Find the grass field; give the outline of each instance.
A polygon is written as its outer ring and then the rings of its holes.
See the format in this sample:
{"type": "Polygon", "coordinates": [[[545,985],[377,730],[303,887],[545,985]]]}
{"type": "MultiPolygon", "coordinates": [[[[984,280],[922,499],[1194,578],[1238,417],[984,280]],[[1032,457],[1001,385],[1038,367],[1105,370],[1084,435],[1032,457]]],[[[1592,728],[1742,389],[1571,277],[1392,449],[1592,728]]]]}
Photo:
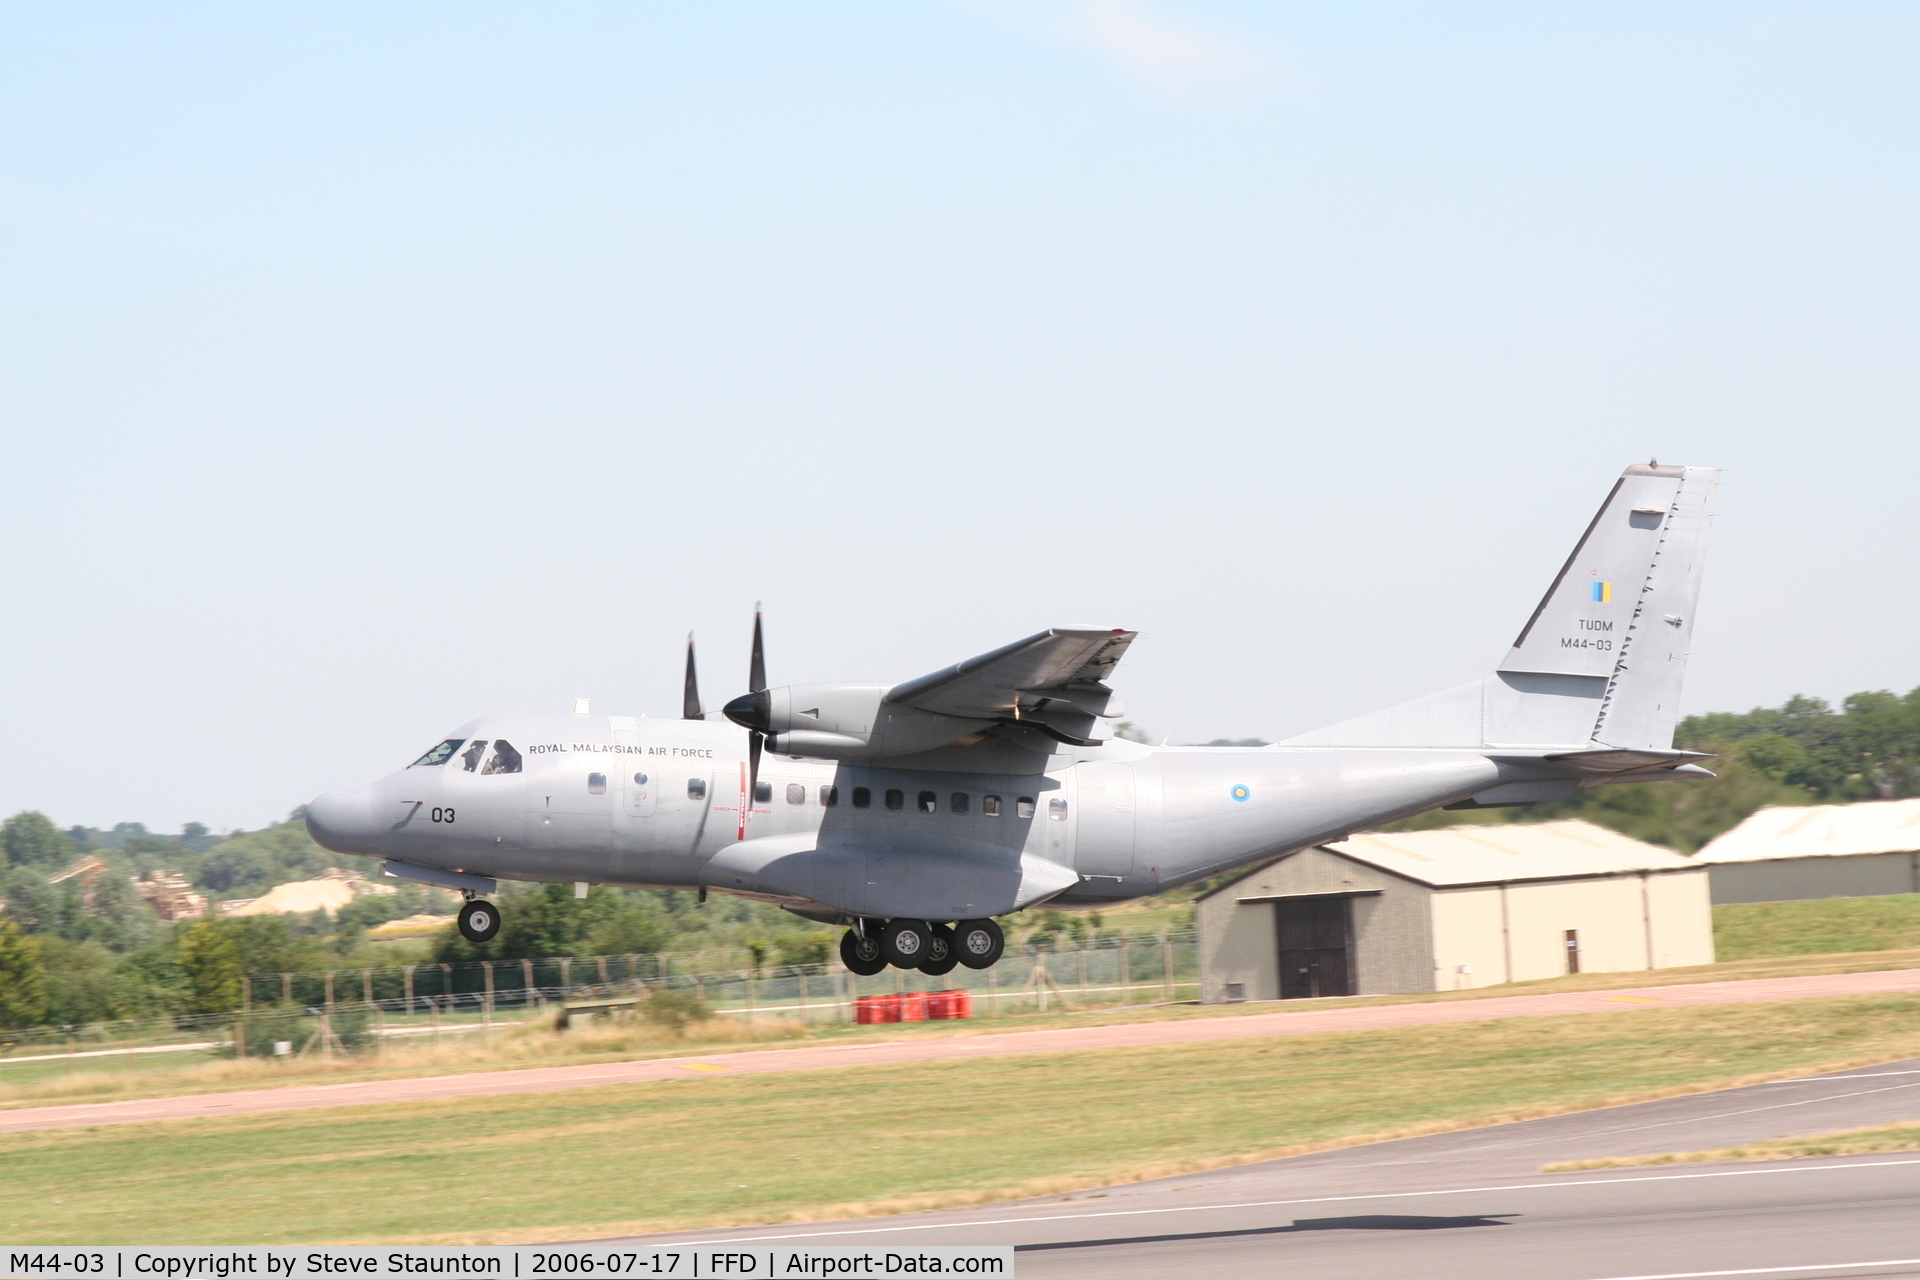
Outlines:
{"type": "Polygon", "coordinates": [[[1713,909],[1716,956],[1722,961],[1846,952],[1859,952],[1920,947],[1920,894],[1766,903],[1722,905],[1713,909]]]}
{"type": "MultiPolygon", "coordinates": [[[[235,1061],[206,1053],[151,1054],[143,1057],[11,1062],[0,1056],[0,1110],[54,1103],[99,1101],[245,1088],[259,1088],[586,1063],[812,1044],[963,1035],[1149,1021],[1220,1018],[1382,1004],[1484,999],[1524,995],[1920,967],[1920,949],[1852,954],[1773,957],[1666,970],[1581,974],[1454,992],[1205,1006],[1189,1003],[1091,1007],[979,1017],[968,1021],[859,1026],[816,1023],[806,1028],[786,1018],[738,1019],[720,1016],[680,1037],[645,1022],[603,1023],[555,1036],[540,1025],[499,1017],[492,1035],[450,1035],[438,1047],[424,1036],[391,1040],[380,1056],[235,1061]]],[[[477,1015],[467,1015],[460,1025],[471,1025],[477,1015]]]]}
{"type": "Polygon", "coordinates": [[[1775,1139],[1736,1147],[1656,1155],[1550,1163],[1542,1167],[1542,1173],[1681,1163],[1729,1161],[1762,1161],[1920,1150],[1920,1120],[1889,1125],[1873,1126],[1800,1137],[1775,1139]]]}
{"type": "Polygon", "coordinates": [[[1382,1136],[1428,1132],[1920,1054],[1920,998],[1857,998],[1545,1018],[1241,1042],[613,1086],[554,1093],[0,1136],[0,1230],[19,1242],[261,1243],[552,1239],[681,1226],[882,1212],[1055,1192],[1382,1136]]]}

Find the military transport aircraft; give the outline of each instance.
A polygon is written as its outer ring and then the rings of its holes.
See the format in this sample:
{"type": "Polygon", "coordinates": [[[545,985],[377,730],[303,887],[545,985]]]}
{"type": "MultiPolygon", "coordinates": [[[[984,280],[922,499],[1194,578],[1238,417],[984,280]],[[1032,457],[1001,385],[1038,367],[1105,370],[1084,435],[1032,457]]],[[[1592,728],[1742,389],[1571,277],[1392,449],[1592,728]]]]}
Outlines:
{"type": "Polygon", "coordinates": [[[1035,906],[1094,907],[1140,897],[1430,809],[1517,805],[1568,798],[1582,786],[1711,775],[1672,741],[1718,472],[1653,463],[1626,468],[1496,670],[1477,681],[1262,748],[1156,748],[1113,737],[1122,706],[1107,681],[1136,635],[1125,628],[1056,627],[903,684],[816,684],[766,688],[761,626],[756,616],[748,691],[710,719],[700,704],[690,638],[682,719],[574,714],[492,716],[464,724],[399,773],[317,797],[305,812],[312,838],[333,851],[384,858],[386,874],[463,891],[460,929],[475,942],[494,936],[498,911],[482,898],[506,879],[687,889],[771,901],[807,919],[846,926],[840,953],[850,970],[987,968],[1004,948],[996,917],[1035,906]]]}

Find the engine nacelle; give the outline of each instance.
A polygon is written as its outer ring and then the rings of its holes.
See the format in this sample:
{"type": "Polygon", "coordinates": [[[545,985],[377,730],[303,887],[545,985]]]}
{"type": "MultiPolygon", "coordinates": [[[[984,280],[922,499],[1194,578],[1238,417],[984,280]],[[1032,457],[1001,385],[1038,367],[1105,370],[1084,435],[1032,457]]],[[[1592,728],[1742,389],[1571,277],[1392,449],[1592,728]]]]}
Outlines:
{"type": "Polygon", "coordinates": [[[787,686],[741,696],[728,703],[723,713],[736,724],[768,734],[767,748],[775,753],[833,759],[853,759],[906,754],[946,745],[991,726],[993,722],[942,715],[883,703],[891,685],[845,683],[787,686]]]}

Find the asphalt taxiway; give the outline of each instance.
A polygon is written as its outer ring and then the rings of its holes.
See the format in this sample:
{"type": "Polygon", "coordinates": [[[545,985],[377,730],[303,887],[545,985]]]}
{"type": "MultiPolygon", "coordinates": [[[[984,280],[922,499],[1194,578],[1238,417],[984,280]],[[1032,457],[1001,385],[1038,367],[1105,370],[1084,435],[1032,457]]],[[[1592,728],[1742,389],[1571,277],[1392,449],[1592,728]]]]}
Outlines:
{"type": "Polygon", "coordinates": [[[1014,1244],[1022,1277],[1323,1276],[1354,1280],[1499,1276],[1543,1280],[1612,1280],[1720,1276],[1785,1277],[1920,1276],[1920,1152],[1759,1163],[1686,1164],[1542,1175],[1544,1163],[1717,1148],[1771,1138],[1920,1118],[1920,1059],[1838,1073],[1435,1136],[1389,1142],[1060,1197],[897,1218],[649,1236],[623,1244],[740,1241],[827,1245],[1014,1244]]]}

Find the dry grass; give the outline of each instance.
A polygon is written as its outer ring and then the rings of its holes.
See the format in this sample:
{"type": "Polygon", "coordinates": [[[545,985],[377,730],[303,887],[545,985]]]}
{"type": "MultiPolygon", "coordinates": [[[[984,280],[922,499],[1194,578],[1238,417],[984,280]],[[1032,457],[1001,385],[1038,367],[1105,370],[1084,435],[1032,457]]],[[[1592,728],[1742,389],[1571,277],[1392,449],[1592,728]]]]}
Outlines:
{"type": "Polygon", "coordinates": [[[637,1059],[743,1048],[763,1048],[804,1038],[808,1031],[798,1020],[775,1018],[716,1018],[689,1025],[681,1034],[645,1020],[598,1020],[556,1033],[551,1015],[498,1024],[493,1032],[450,1035],[437,1045],[428,1037],[390,1038],[374,1053],[335,1057],[223,1059],[184,1067],[158,1067],[152,1070],[85,1070],[0,1089],[0,1110],[59,1102],[93,1101],[318,1083],[332,1083],[637,1059]]]}
{"type": "Polygon", "coordinates": [[[1871,1126],[1811,1136],[1776,1139],[1734,1147],[1667,1154],[1557,1162],[1542,1166],[1542,1172],[1559,1172],[1686,1163],[1736,1161],[1766,1161],[1920,1150],[1920,1120],[1887,1125],[1871,1126]]]}
{"type": "Polygon", "coordinates": [[[1920,997],[1864,997],[1541,1018],[1188,1045],[751,1076],[717,1076],[504,1096],[0,1136],[0,1232],[41,1244],[137,1239],[150,1242],[516,1241],[905,1211],[1056,1193],[1399,1136],[1443,1131],[1920,1056],[1920,997]]]}
{"type": "Polygon", "coordinates": [[[102,1101],[318,1082],[334,1083],[638,1059],[783,1047],[798,1041],[848,1043],[1158,1021],[1232,1017],[1395,1004],[1490,999],[1512,996],[1780,977],[1920,968],[1920,949],[1815,956],[1791,956],[1651,971],[1582,974],[1461,991],[1205,1006],[1192,1003],[1091,1006],[945,1022],[855,1027],[843,1024],[803,1024],[794,1019],[716,1017],[678,1037],[650,1023],[598,1023],[557,1035],[548,1029],[549,1017],[498,1023],[496,1032],[449,1034],[437,1049],[425,1037],[389,1038],[381,1054],[334,1059],[221,1061],[181,1067],[158,1057],[135,1068],[86,1069],[20,1084],[0,1083],[0,1110],[65,1101],[102,1101]]]}

